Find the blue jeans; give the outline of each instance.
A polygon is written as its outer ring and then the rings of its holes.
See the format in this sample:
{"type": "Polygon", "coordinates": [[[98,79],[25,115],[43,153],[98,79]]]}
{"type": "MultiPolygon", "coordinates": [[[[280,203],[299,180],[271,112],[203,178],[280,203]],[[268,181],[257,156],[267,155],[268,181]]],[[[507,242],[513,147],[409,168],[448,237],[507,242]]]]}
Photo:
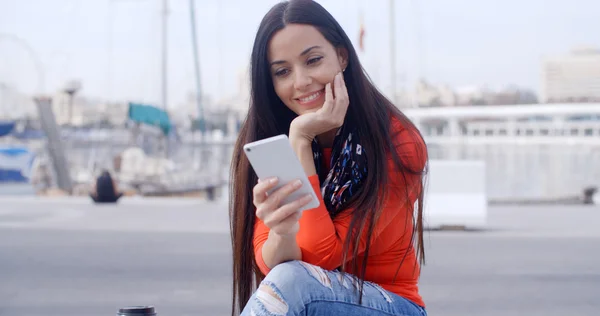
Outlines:
{"type": "Polygon", "coordinates": [[[308,316],[335,315],[352,316],[356,315],[373,316],[387,316],[391,315],[412,316],[426,316],[427,314],[424,308],[404,298],[385,290],[378,285],[365,281],[363,289],[362,305],[358,303],[358,280],[355,276],[346,273],[342,279],[342,273],[335,271],[327,271],[319,267],[300,261],[292,261],[280,264],[273,268],[260,285],[258,290],[251,297],[240,315],[245,316],[304,315],[308,316]]]}

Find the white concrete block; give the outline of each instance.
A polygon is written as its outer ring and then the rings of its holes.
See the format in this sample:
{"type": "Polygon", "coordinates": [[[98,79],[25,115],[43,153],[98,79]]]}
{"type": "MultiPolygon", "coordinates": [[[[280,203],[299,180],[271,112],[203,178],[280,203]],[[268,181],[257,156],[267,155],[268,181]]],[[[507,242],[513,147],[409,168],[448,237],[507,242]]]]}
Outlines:
{"type": "Polygon", "coordinates": [[[485,161],[445,160],[431,160],[429,166],[429,174],[427,179],[424,204],[424,224],[426,228],[433,229],[448,227],[460,227],[468,229],[481,229],[486,226],[487,214],[487,197],[485,183],[485,161]]]}

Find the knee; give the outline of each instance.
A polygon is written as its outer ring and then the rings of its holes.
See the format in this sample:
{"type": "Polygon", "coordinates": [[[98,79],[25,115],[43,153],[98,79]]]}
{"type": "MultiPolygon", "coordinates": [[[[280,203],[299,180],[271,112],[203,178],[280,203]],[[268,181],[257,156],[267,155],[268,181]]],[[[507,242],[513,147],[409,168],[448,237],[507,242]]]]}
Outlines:
{"type": "Polygon", "coordinates": [[[305,273],[305,271],[300,261],[289,261],[277,265],[267,274],[263,282],[264,283],[268,282],[277,284],[282,287],[289,283],[292,283],[299,278],[302,278],[305,273]]]}
{"type": "Polygon", "coordinates": [[[318,288],[323,287],[331,289],[332,285],[331,279],[328,273],[320,267],[301,261],[289,261],[275,266],[264,279],[262,283],[274,284],[282,289],[297,290],[308,287],[309,288],[318,288]]]}
{"type": "Polygon", "coordinates": [[[254,315],[286,315],[290,311],[301,310],[301,306],[310,301],[312,296],[332,290],[331,280],[326,271],[319,267],[300,261],[290,261],[278,265],[273,268],[261,283],[254,297],[255,300],[253,308],[254,315]]]}
{"type": "Polygon", "coordinates": [[[252,305],[252,312],[256,315],[287,315],[290,310],[297,310],[300,305],[302,305],[306,298],[308,287],[310,287],[311,279],[306,268],[309,265],[299,261],[290,261],[275,266],[267,275],[261,283],[254,296],[254,301],[252,305]]]}
{"type": "Polygon", "coordinates": [[[252,315],[287,315],[290,309],[290,304],[293,304],[296,299],[290,290],[292,285],[297,278],[301,277],[300,273],[302,273],[301,269],[303,269],[298,261],[291,261],[279,264],[272,269],[261,283],[254,295],[254,301],[252,305],[252,315]]]}

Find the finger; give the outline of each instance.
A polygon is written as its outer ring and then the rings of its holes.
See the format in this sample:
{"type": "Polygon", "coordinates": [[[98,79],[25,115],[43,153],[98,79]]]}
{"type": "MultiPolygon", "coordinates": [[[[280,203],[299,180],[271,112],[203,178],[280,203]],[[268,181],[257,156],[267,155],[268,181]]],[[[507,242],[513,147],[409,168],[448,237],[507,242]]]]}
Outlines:
{"type": "Polygon", "coordinates": [[[325,111],[331,111],[333,107],[334,99],[332,90],[331,85],[331,83],[327,83],[325,89],[325,102],[322,108],[325,111]]]}
{"type": "Polygon", "coordinates": [[[253,201],[254,205],[258,207],[258,205],[262,203],[268,198],[267,194],[267,190],[268,191],[274,187],[275,187],[278,182],[278,178],[271,178],[264,181],[260,181],[254,186],[253,191],[253,201]]]}
{"type": "Polygon", "coordinates": [[[281,207],[281,202],[289,195],[298,189],[302,186],[301,180],[294,180],[275,191],[270,194],[264,202],[266,204],[270,207],[274,209],[281,207]]]}
{"type": "Polygon", "coordinates": [[[301,212],[299,212],[299,209],[308,204],[313,198],[310,194],[308,194],[290,203],[284,205],[279,208],[270,215],[265,222],[265,225],[269,224],[276,225],[280,223],[289,219],[293,219],[298,220],[301,216],[301,212]]]}
{"type": "Polygon", "coordinates": [[[342,72],[339,72],[336,76],[334,80],[334,92],[335,100],[337,100],[341,94],[342,92],[343,87],[342,78],[342,72]]]}
{"type": "Polygon", "coordinates": [[[343,96],[344,96],[349,100],[347,87],[345,81],[345,79],[343,73],[342,73],[340,77],[341,81],[342,91],[343,96]]]}
{"type": "Polygon", "coordinates": [[[339,90],[338,95],[336,99],[334,110],[335,114],[342,116],[345,116],[349,103],[349,98],[347,88],[343,79],[343,76],[340,76],[340,87],[335,89],[339,90]]]}

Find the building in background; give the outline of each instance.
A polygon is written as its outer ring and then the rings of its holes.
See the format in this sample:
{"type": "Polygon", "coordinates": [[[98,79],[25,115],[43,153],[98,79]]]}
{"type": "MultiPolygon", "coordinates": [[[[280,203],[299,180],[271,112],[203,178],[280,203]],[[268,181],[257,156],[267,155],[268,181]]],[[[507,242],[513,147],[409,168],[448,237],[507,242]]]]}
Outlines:
{"type": "Polygon", "coordinates": [[[52,98],[52,105],[57,125],[64,125],[79,126],[88,125],[98,118],[99,110],[91,104],[90,100],[84,97],[76,95],[73,96],[63,91],[57,91],[52,98]]]}
{"type": "Polygon", "coordinates": [[[68,125],[78,127],[120,127],[124,125],[128,117],[128,104],[125,102],[107,102],[103,100],[89,98],[78,95],[72,96],[63,91],[57,91],[54,95],[52,99],[53,110],[57,124],[61,126],[68,125]]]}
{"type": "Polygon", "coordinates": [[[549,103],[580,102],[600,102],[600,49],[588,48],[579,48],[573,50],[567,55],[546,58],[543,62],[541,74],[541,90],[542,102],[549,103]]]}
{"type": "Polygon", "coordinates": [[[125,126],[128,119],[128,115],[129,105],[124,102],[106,102],[98,104],[98,114],[97,121],[94,123],[104,126],[118,127],[125,126]]]}
{"type": "Polygon", "coordinates": [[[511,85],[497,88],[493,88],[483,85],[466,86],[455,88],[445,85],[434,85],[429,83],[424,80],[420,80],[412,93],[415,102],[418,107],[436,107],[469,106],[502,105],[532,104],[539,103],[536,94],[531,90],[511,85]]]}
{"type": "Polygon", "coordinates": [[[414,93],[415,97],[415,103],[420,107],[452,106],[457,105],[457,95],[449,86],[445,85],[435,86],[423,80],[417,82],[414,93]]]}

